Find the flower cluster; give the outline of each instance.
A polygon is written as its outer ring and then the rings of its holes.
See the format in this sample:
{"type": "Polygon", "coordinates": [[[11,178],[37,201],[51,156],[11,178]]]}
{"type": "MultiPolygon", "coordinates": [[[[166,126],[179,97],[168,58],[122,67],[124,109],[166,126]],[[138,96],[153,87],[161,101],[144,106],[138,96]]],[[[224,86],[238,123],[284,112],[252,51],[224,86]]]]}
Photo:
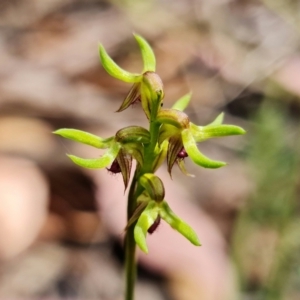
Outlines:
{"type": "Polygon", "coordinates": [[[238,126],[223,124],[223,114],[219,115],[213,122],[206,126],[198,126],[189,121],[189,117],[183,112],[190,100],[192,94],[187,94],[181,98],[169,109],[162,108],[162,103],[164,96],[163,82],[155,71],[156,63],[154,54],[149,44],[140,35],[134,35],[141,51],[144,64],[143,72],[136,74],[128,72],[119,67],[109,56],[102,45],[98,48],[103,67],[110,75],[125,82],[133,84],[123,102],[117,111],[121,112],[134,103],[140,102],[143,110],[149,122],[149,130],[139,126],[131,126],[120,129],[114,136],[105,139],[86,132],[74,129],[59,129],[54,133],[69,139],[101,149],[107,149],[101,157],[89,159],[82,158],[72,155],[67,155],[75,164],[87,168],[107,168],[115,173],[122,173],[125,189],[127,188],[130,180],[132,164],[132,159],[136,160],[137,164],[129,194],[129,202],[133,203],[133,209],[129,210],[127,230],[132,226],[134,227],[134,237],[137,244],[143,251],[147,253],[146,237],[148,233],[153,233],[162,219],[172,227],[196,245],[201,245],[196,234],[191,227],[174,214],[164,198],[165,196],[164,186],[160,178],[154,174],[166,158],[168,170],[171,176],[173,166],[177,164],[183,173],[190,176],[185,167],[184,160],[188,157],[196,164],[205,168],[220,168],[227,163],[210,159],[199,151],[197,143],[213,138],[234,135],[240,135],[246,132],[238,126]]]}

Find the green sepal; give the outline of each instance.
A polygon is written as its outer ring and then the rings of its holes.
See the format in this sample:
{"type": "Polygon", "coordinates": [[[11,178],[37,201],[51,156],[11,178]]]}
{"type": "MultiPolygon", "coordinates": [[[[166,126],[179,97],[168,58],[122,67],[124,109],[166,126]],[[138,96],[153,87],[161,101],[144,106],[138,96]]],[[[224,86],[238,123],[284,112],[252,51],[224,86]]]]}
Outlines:
{"type": "Polygon", "coordinates": [[[144,161],[144,149],[142,145],[137,143],[125,143],[127,144],[123,144],[122,147],[129,155],[132,155],[135,160],[142,166],[144,161]]]}
{"type": "Polygon", "coordinates": [[[168,124],[173,126],[179,129],[182,129],[189,128],[189,124],[190,122],[188,117],[185,113],[178,110],[172,109],[162,109],[158,112],[156,121],[159,123],[164,124],[168,124]]]}
{"type": "Polygon", "coordinates": [[[137,41],[141,51],[144,66],[143,71],[143,73],[148,71],[155,72],[156,66],[156,61],[154,53],[151,47],[145,39],[139,35],[135,34],[134,35],[134,36],[136,40],[137,41]]]}
{"type": "Polygon", "coordinates": [[[210,123],[205,126],[220,125],[223,123],[224,117],[224,112],[221,113],[210,123]]]}
{"type": "Polygon", "coordinates": [[[196,142],[200,142],[208,139],[213,138],[228,136],[235,135],[242,135],[246,133],[246,131],[240,127],[239,126],[231,125],[210,125],[208,126],[191,126],[191,129],[196,142]]]}
{"type": "Polygon", "coordinates": [[[226,162],[216,161],[210,159],[204,155],[198,150],[196,142],[190,129],[184,129],[181,134],[184,147],[187,153],[194,163],[205,168],[219,168],[226,165],[226,162]]]}
{"type": "Polygon", "coordinates": [[[168,171],[171,177],[172,177],[171,172],[174,164],[177,158],[178,153],[180,152],[183,147],[182,139],[180,134],[179,134],[172,136],[169,140],[169,142],[167,154],[167,161],[168,171]]]}
{"type": "Polygon", "coordinates": [[[140,92],[141,83],[139,82],[135,83],[134,83],[126,97],[120,107],[117,111],[118,112],[124,111],[126,109],[135,102],[139,100],[140,100],[141,95],[140,92]]]}
{"type": "Polygon", "coordinates": [[[126,71],[117,65],[110,57],[107,53],[104,47],[100,44],[99,47],[99,53],[102,64],[104,68],[107,72],[109,74],[113,77],[122,81],[130,83],[134,83],[140,81],[141,79],[141,75],[139,74],[131,73],[127,71],[126,71]]]}
{"type": "Polygon", "coordinates": [[[172,109],[175,109],[180,111],[184,111],[185,109],[188,105],[191,99],[192,94],[191,92],[183,96],[178,100],[176,101],[172,107],[172,109]]]}
{"type": "Polygon", "coordinates": [[[93,159],[85,159],[72,155],[67,155],[74,163],[82,167],[93,169],[102,168],[104,168],[110,165],[114,160],[116,158],[121,147],[119,143],[114,143],[104,154],[104,155],[99,158],[93,159]]]}
{"type": "Polygon", "coordinates": [[[131,172],[132,162],[132,156],[127,154],[125,150],[122,147],[119,151],[117,158],[117,161],[120,167],[122,175],[125,188],[125,192],[126,191],[129,181],[131,172]]]}
{"type": "Polygon", "coordinates": [[[134,238],[136,242],[136,243],[143,252],[148,253],[148,249],[146,241],[147,232],[149,228],[150,228],[157,218],[159,209],[155,201],[150,201],[139,217],[134,229],[134,238]]]}
{"type": "Polygon", "coordinates": [[[182,220],[175,214],[174,213],[169,206],[166,201],[163,201],[160,205],[160,212],[159,212],[162,219],[166,222],[174,229],[180,233],[185,237],[193,244],[197,246],[201,246],[201,244],[194,230],[186,223],[182,220]]]}
{"type": "Polygon", "coordinates": [[[165,194],[164,186],[160,178],[157,176],[151,173],[146,173],[139,178],[139,182],[144,189],[145,187],[145,189],[149,195],[149,197],[157,202],[159,202],[163,201],[165,194]]]}
{"type": "Polygon", "coordinates": [[[101,149],[109,148],[114,138],[115,137],[112,137],[104,139],[102,138],[87,132],[75,129],[70,129],[62,128],[64,129],[60,129],[53,132],[55,134],[74,141],[88,145],[101,149]]]}
{"type": "Polygon", "coordinates": [[[150,142],[150,134],[148,130],[142,127],[138,126],[129,126],[124,128],[123,128],[117,132],[115,137],[116,141],[117,141],[123,144],[130,143],[137,143],[146,144],[150,142]]]}

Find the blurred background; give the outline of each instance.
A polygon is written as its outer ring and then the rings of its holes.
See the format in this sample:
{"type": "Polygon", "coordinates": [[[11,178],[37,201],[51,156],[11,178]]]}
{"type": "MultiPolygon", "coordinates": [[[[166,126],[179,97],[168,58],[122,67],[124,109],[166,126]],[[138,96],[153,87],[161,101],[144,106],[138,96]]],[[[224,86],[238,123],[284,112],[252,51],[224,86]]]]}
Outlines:
{"type": "Polygon", "coordinates": [[[139,254],[139,277],[135,299],[153,300],[300,300],[300,210],[299,203],[300,131],[299,126],[300,104],[300,2],[296,0],[148,0],[0,0],[0,299],[84,299],[123,300],[123,244],[126,204],[121,178],[104,170],[83,170],[71,164],[64,153],[71,153],[84,157],[97,157],[98,151],[54,136],[51,131],[64,127],[85,130],[108,138],[122,127],[130,125],[147,125],[144,115],[138,104],[121,113],[115,113],[130,87],[108,76],[100,65],[97,51],[98,43],[102,43],[114,60],[126,70],[138,72],[142,69],[141,57],[132,33],[136,32],[146,38],[153,47],[157,58],[157,71],[163,80],[165,88],[164,107],[169,107],[184,94],[193,91],[192,101],[187,111],[193,123],[204,125],[212,121],[221,111],[225,111],[225,123],[238,125],[247,129],[247,135],[213,140],[199,145],[200,150],[212,158],[228,162],[228,166],[215,170],[199,169],[187,160],[187,170],[197,176],[193,179],[186,177],[176,169],[171,181],[163,166],[159,172],[166,184],[166,197],[173,209],[195,229],[202,243],[202,248],[194,247],[163,223],[148,239],[150,255],[139,254]]]}

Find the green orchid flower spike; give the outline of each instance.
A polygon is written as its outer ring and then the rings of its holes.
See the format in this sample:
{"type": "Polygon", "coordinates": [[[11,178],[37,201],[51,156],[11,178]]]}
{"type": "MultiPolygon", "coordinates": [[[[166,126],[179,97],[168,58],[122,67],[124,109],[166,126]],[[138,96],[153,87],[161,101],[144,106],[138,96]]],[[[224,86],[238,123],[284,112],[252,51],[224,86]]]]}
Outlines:
{"type": "Polygon", "coordinates": [[[134,33],[134,36],[140,48],[144,65],[143,71],[139,74],[136,74],[125,71],[114,62],[107,53],[104,47],[100,43],[99,52],[102,64],[105,70],[113,77],[122,81],[130,83],[134,83],[128,94],[117,112],[121,112],[137,101],[141,101],[143,109],[148,119],[150,119],[151,115],[156,114],[161,104],[164,95],[162,82],[159,76],[155,73],[156,65],[156,60],[153,52],[149,44],[140,36],[134,33]]]}
{"type": "Polygon", "coordinates": [[[202,167],[215,169],[226,165],[226,163],[208,158],[199,151],[197,144],[209,139],[234,135],[241,135],[246,132],[238,126],[223,124],[224,115],[220,114],[214,121],[205,126],[199,126],[191,122],[187,114],[183,112],[189,104],[191,97],[191,93],[183,96],[170,108],[162,109],[162,103],[164,96],[164,90],[162,80],[156,72],[156,60],[152,49],[145,39],[135,34],[134,36],[140,49],[144,66],[141,73],[132,73],[124,70],[113,61],[101,44],[98,48],[102,65],[109,75],[124,82],[133,84],[117,112],[122,112],[135,102],[141,102],[142,108],[149,122],[149,129],[136,125],[128,126],[117,131],[115,135],[108,138],[102,138],[87,132],[74,129],[58,129],[54,133],[67,139],[100,149],[104,153],[95,158],[82,158],[74,155],[66,154],[74,163],[82,167],[91,169],[106,168],[111,172],[122,174],[125,189],[130,185],[128,195],[125,251],[126,261],[126,283],[125,300],[133,300],[135,276],[135,254],[136,244],[143,252],[148,253],[147,241],[148,235],[154,233],[162,220],[169,224],[172,228],[189,240],[194,245],[201,246],[196,233],[191,227],[172,211],[165,198],[165,188],[163,182],[155,173],[166,159],[169,175],[176,163],[183,173],[190,176],[185,167],[185,160],[188,156],[194,163],[202,167]],[[131,179],[132,160],[136,161],[134,173],[131,179]]]}

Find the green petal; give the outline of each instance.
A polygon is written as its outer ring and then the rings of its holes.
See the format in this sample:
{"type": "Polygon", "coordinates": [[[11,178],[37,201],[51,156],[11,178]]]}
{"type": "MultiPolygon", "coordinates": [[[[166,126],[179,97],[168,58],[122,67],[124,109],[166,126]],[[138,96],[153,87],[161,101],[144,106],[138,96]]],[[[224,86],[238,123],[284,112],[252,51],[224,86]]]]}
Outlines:
{"type": "Polygon", "coordinates": [[[194,230],[186,223],[182,220],[176,215],[174,213],[169,206],[165,200],[161,204],[160,217],[165,221],[174,229],[180,233],[185,237],[193,244],[197,246],[200,246],[201,244],[194,230]]]}
{"type": "Polygon", "coordinates": [[[84,131],[73,129],[67,129],[63,128],[65,129],[60,129],[53,132],[53,133],[61,136],[68,139],[85,144],[101,149],[104,149],[109,147],[114,138],[115,137],[112,137],[105,139],[84,131]]]}
{"type": "Polygon", "coordinates": [[[157,218],[158,214],[158,208],[157,210],[155,201],[150,201],[145,209],[140,216],[136,225],[135,224],[134,233],[134,237],[137,244],[143,252],[148,253],[148,249],[146,241],[147,232],[149,228],[150,228],[157,218]]]}
{"type": "Polygon", "coordinates": [[[85,159],[72,155],[67,155],[74,163],[82,167],[93,169],[102,168],[104,168],[110,165],[114,160],[117,156],[118,153],[120,149],[120,145],[116,142],[111,148],[107,150],[105,154],[99,158],[93,159],[85,159]]]}
{"type": "Polygon", "coordinates": [[[172,109],[175,109],[180,111],[184,111],[186,107],[187,107],[191,99],[192,94],[191,92],[185,95],[175,102],[175,103],[172,107],[172,109]]]}
{"type": "Polygon", "coordinates": [[[198,149],[194,138],[192,133],[190,129],[184,129],[181,134],[184,147],[189,156],[192,160],[196,164],[205,168],[219,168],[226,165],[226,163],[224,162],[211,160],[201,153],[198,149]]]}
{"type": "Polygon", "coordinates": [[[155,200],[156,202],[160,202],[164,199],[165,193],[164,186],[160,178],[157,176],[151,173],[146,173],[140,177],[139,182],[147,192],[152,200],[155,200]]]}
{"type": "Polygon", "coordinates": [[[155,72],[156,66],[156,61],[154,53],[151,47],[145,39],[139,35],[135,34],[134,35],[134,36],[139,45],[141,52],[144,65],[143,72],[149,72],[147,71],[155,72]]]}
{"type": "Polygon", "coordinates": [[[133,83],[137,82],[141,80],[141,75],[128,72],[123,69],[116,64],[110,57],[107,53],[104,47],[100,44],[99,47],[99,53],[101,60],[103,66],[106,71],[113,77],[125,82],[132,83],[133,83]]]}

